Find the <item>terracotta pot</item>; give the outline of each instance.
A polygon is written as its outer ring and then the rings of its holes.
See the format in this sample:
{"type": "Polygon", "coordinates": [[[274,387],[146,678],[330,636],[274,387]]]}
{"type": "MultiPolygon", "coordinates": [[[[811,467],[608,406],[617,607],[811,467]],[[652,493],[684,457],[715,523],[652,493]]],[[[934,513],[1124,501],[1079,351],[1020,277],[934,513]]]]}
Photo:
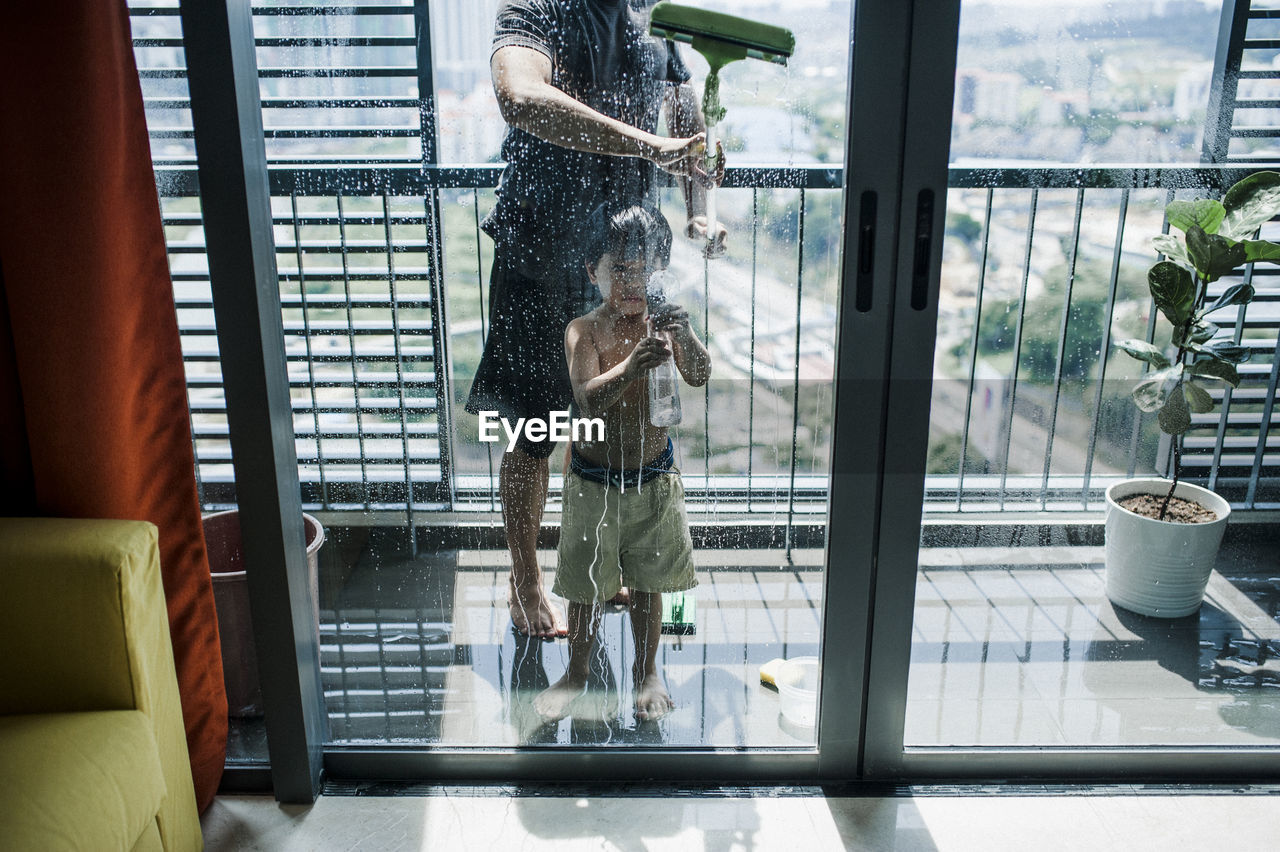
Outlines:
{"type": "Polygon", "coordinates": [[[1117,501],[1138,494],[1166,494],[1170,484],[1167,479],[1150,478],[1126,480],[1111,486],[1106,493],[1106,594],[1113,603],[1143,615],[1174,619],[1195,612],[1201,604],[1230,513],[1229,503],[1213,492],[1190,483],[1179,483],[1173,495],[1196,503],[1216,513],[1217,520],[1196,524],[1178,523],[1143,517],[1120,507],[1117,501]]]}
{"type": "MultiPolygon", "coordinates": [[[[215,598],[229,716],[239,718],[261,716],[263,711],[257,660],[250,613],[246,571],[243,562],[239,510],[231,510],[204,515],[203,523],[215,598]]],[[[324,530],[316,518],[304,513],[306,536],[306,554],[310,580],[310,589],[318,634],[318,553],[324,541],[324,530]]]]}

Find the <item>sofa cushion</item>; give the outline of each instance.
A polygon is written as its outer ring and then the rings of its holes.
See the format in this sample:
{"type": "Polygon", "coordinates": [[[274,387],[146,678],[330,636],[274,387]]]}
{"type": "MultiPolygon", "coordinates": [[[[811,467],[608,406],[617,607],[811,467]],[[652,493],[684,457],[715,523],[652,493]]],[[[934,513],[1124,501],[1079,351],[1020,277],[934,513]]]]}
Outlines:
{"type": "Polygon", "coordinates": [[[152,725],[140,711],[102,711],[92,712],[0,716],[0,820],[5,848],[53,850],[129,850],[154,821],[166,791],[152,725]]]}

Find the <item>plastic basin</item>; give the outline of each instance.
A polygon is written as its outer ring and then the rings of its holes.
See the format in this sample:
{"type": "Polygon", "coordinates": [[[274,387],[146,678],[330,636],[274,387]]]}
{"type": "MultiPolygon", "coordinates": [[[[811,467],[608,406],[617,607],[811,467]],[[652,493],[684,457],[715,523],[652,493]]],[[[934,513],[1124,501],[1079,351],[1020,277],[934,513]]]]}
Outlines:
{"type": "Polygon", "coordinates": [[[819,661],[817,657],[797,657],[786,661],[779,667],[776,682],[780,698],[781,713],[788,721],[797,726],[804,727],[812,727],[816,724],[817,706],[817,692],[819,680],[819,661]]]}

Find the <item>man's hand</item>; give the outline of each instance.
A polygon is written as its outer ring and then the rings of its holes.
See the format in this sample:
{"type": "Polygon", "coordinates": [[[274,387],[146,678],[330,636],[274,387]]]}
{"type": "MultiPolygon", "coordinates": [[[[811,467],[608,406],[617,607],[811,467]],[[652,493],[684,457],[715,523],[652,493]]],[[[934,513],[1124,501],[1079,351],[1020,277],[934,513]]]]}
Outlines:
{"type": "Polygon", "coordinates": [[[691,217],[686,224],[685,233],[687,237],[699,241],[702,245],[702,253],[704,257],[711,258],[719,257],[726,252],[727,230],[722,222],[717,221],[714,241],[708,240],[706,215],[696,215],[691,217]]]}
{"type": "Polygon", "coordinates": [[[640,378],[671,356],[671,351],[664,339],[657,337],[648,336],[641,339],[624,361],[623,377],[628,383],[640,378]]]}
{"type": "Polygon", "coordinates": [[[659,143],[654,145],[647,158],[669,173],[683,177],[691,177],[704,187],[721,184],[724,178],[726,160],[722,145],[717,143],[717,164],[714,176],[707,173],[705,166],[706,144],[706,134],[702,132],[686,138],[672,137],[659,137],[659,143]]]}

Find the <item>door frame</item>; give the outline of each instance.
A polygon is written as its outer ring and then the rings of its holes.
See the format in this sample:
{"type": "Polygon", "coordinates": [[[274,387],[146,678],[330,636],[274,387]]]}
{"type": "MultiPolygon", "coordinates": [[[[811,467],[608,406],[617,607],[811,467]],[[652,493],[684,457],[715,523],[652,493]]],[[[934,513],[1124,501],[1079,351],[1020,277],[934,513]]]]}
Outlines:
{"type": "Polygon", "coordinates": [[[905,89],[906,115],[896,272],[887,412],[892,441],[886,442],[875,570],[867,684],[872,698],[867,705],[862,773],[863,780],[1076,781],[1141,781],[1163,782],[1265,780],[1280,778],[1280,748],[1251,746],[943,746],[903,747],[921,525],[947,188],[947,175],[961,0],[914,0],[920,11],[911,21],[911,45],[929,47],[911,52],[909,81],[905,89]],[[926,280],[919,281],[918,201],[924,191],[934,195],[926,280]]]}

